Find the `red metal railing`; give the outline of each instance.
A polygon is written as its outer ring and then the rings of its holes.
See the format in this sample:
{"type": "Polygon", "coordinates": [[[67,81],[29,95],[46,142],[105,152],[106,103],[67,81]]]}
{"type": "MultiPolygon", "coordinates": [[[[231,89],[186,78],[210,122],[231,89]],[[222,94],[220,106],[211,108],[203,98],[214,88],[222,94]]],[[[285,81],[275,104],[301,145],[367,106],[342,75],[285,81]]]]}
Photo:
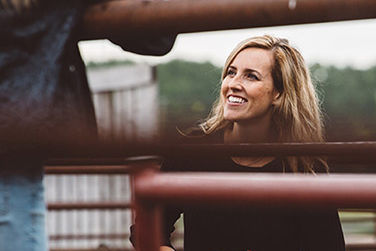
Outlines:
{"type": "MultiPolygon", "coordinates": [[[[125,162],[124,157],[117,159],[89,159],[90,164],[101,164],[106,163],[110,160],[116,166],[56,166],[59,164],[65,165],[74,164],[82,165],[86,163],[85,158],[79,158],[48,161],[56,165],[46,167],[47,174],[121,174],[138,172],[136,187],[138,218],[141,225],[139,236],[142,250],[150,250],[155,247],[158,242],[158,208],[160,204],[210,204],[223,205],[226,200],[231,200],[231,205],[243,205],[251,202],[263,205],[284,206],[287,201],[289,206],[322,206],[366,208],[375,207],[376,203],[376,175],[319,175],[315,176],[298,174],[290,175],[260,175],[212,174],[173,174],[169,173],[157,174],[158,161],[146,162],[136,162],[132,164],[128,161],[126,165],[119,165],[125,162]]],[[[305,155],[312,153],[318,155],[354,155],[358,158],[365,158],[368,162],[373,160],[367,156],[376,156],[376,142],[362,142],[358,143],[268,144],[227,145],[196,145],[162,146],[158,148],[147,147],[143,149],[147,153],[159,153],[165,155],[181,157],[185,155],[191,157],[214,156],[218,154],[225,155],[266,155],[305,155]]],[[[131,203],[60,203],[48,205],[50,210],[108,209],[125,209],[135,207],[131,203]]],[[[373,244],[347,244],[348,250],[362,250],[366,247],[370,248],[373,244]]],[[[132,154],[143,150],[135,147],[132,154]]],[[[56,236],[62,238],[65,236],[56,236]]]]}
{"type": "MultiPolygon", "coordinates": [[[[147,163],[147,168],[155,169],[159,167],[158,163],[158,159],[155,160],[148,157],[139,157],[125,160],[124,158],[118,158],[114,159],[110,158],[98,158],[94,159],[80,158],[68,159],[70,158],[60,159],[52,159],[47,162],[45,168],[45,173],[49,175],[119,175],[130,174],[142,171],[144,167],[144,163],[147,163]],[[138,161],[142,159],[142,163],[138,161]],[[128,164],[132,162],[132,166],[128,164]],[[108,164],[113,164],[112,166],[108,164]]],[[[115,212],[127,210],[132,210],[132,216],[133,214],[134,203],[127,201],[118,201],[114,202],[104,201],[100,201],[84,202],[76,201],[74,202],[58,202],[48,203],[47,207],[49,211],[61,211],[65,212],[70,211],[91,211],[96,212],[105,210],[115,212]]],[[[75,234],[64,232],[49,235],[49,239],[54,242],[65,241],[65,242],[70,241],[74,242],[81,241],[91,241],[126,240],[130,237],[125,228],[125,232],[121,233],[112,232],[112,231],[104,233],[85,233],[75,234]]],[[[96,248],[83,248],[79,249],[75,248],[68,248],[73,251],[83,250],[87,251],[94,250],[99,250],[96,248]]],[[[128,251],[133,249],[126,249],[128,248],[115,249],[111,246],[111,250],[128,251]]],[[[52,248],[51,251],[61,251],[66,249],[56,248],[52,248]]],[[[130,179],[131,183],[130,185],[132,188],[132,179],[130,179]]],[[[131,202],[133,196],[131,192],[131,202]]]]}
{"type": "Polygon", "coordinates": [[[233,29],[310,23],[351,20],[370,18],[376,18],[376,2],[372,0],[275,0],[271,1],[255,0],[174,0],[167,1],[161,0],[144,0],[140,1],[128,0],[103,2],[93,6],[87,10],[85,17],[86,38],[105,38],[113,36],[119,37],[138,34],[143,35],[163,32],[168,33],[181,33],[233,29]]]}
{"type": "MultiPolygon", "coordinates": [[[[125,0],[121,1],[110,1],[94,5],[88,9],[85,15],[85,24],[86,38],[97,38],[118,37],[139,34],[151,34],[162,31],[166,33],[181,33],[282,25],[376,18],[376,1],[372,0],[283,0],[267,1],[255,0],[251,1],[243,0],[173,0],[169,1],[155,0],[146,0],[140,1],[125,0]]],[[[328,202],[330,206],[356,207],[375,206],[375,183],[372,176],[335,176],[303,177],[285,175],[281,177],[257,176],[248,177],[253,181],[247,184],[234,174],[228,177],[185,174],[184,175],[160,174],[145,172],[137,177],[137,207],[141,227],[138,236],[141,250],[158,250],[158,204],[163,203],[207,203],[222,205],[231,195],[222,184],[233,185],[234,180],[238,182],[236,200],[239,205],[253,201],[260,203],[269,203],[272,196],[274,205],[283,206],[282,197],[296,206],[324,206],[316,203],[328,202]],[[200,188],[201,180],[192,183],[189,179],[205,178],[210,185],[200,188]],[[339,189],[338,191],[324,190],[316,185],[339,189]],[[221,180],[220,188],[208,181],[221,180]],[[218,191],[223,186],[224,197],[218,197],[218,191]],[[262,200],[261,194],[269,196],[268,201],[262,200]],[[277,181],[284,189],[274,187],[277,181]],[[357,185],[350,190],[346,187],[350,184],[357,185]],[[190,185],[190,191],[180,185],[190,185]],[[173,196],[180,195],[185,200],[173,196]],[[151,224],[147,229],[144,224],[151,224]],[[297,188],[300,192],[292,191],[297,188]],[[292,198],[290,192],[294,192],[292,198]]],[[[90,156],[103,156],[101,160],[86,159],[76,160],[78,164],[88,163],[107,164],[121,163],[124,159],[120,158],[108,159],[108,157],[121,157],[151,154],[166,156],[172,155],[179,156],[198,155],[208,157],[223,154],[230,156],[263,155],[332,155],[336,161],[349,162],[349,161],[376,162],[376,142],[359,142],[361,143],[295,144],[277,144],[225,146],[167,147],[144,146],[140,147],[134,146],[128,148],[103,146],[101,150],[87,148],[90,156]]],[[[90,170],[70,168],[72,173],[85,173],[106,172],[100,169],[90,170]]],[[[64,173],[69,169],[57,167],[46,172],[64,173]]],[[[55,205],[54,209],[74,207],[73,205],[55,205]]],[[[108,172],[129,172],[114,168],[108,172]]],[[[143,169],[148,167],[138,165],[135,169],[143,169]]],[[[230,200],[234,202],[233,193],[230,200]]]]}
{"type": "MultiPolygon", "coordinates": [[[[137,176],[135,183],[135,190],[137,206],[138,228],[137,234],[139,250],[144,251],[158,250],[160,241],[159,236],[159,206],[168,204],[173,205],[208,206],[235,208],[241,206],[249,206],[257,204],[261,206],[284,207],[357,208],[371,208],[376,207],[376,175],[318,175],[272,174],[268,175],[262,174],[240,174],[186,173],[182,174],[166,173],[161,174],[149,171],[137,176]]],[[[348,246],[349,249],[369,248],[373,245],[363,244],[348,246]]]]}
{"type": "MultiPolygon", "coordinates": [[[[72,165],[76,166],[89,165],[93,166],[98,165],[110,165],[115,167],[107,169],[116,172],[133,172],[133,170],[124,171],[127,169],[132,169],[137,166],[134,171],[140,170],[141,165],[148,168],[148,164],[141,164],[145,158],[152,159],[157,163],[161,160],[156,156],[171,157],[181,157],[185,158],[192,157],[202,157],[207,158],[219,156],[328,156],[333,162],[351,162],[372,163],[376,162],[376,142],[338,142],[316,143],[270,143],[248,144],[210,144],[188,145],[166,144],[131,144],[124,142],[116,143],[99,143],[87,146],[83,149],[79,146],[76,148],[71,147],[68,149],[57,149],[58,154],[46,164],[55,166],[48,171],[68,172],[65,167],[56,167],[57,165],[62,166],[72,165]]],[[[85,172],[85,168],[75,170],[71,169],[71,172],[85,172]]],[[[95,173],[95,167],[89,167],[86,171],[95,173]]],[[[97,171],[101,170],[98,167],[97,171]]]]}

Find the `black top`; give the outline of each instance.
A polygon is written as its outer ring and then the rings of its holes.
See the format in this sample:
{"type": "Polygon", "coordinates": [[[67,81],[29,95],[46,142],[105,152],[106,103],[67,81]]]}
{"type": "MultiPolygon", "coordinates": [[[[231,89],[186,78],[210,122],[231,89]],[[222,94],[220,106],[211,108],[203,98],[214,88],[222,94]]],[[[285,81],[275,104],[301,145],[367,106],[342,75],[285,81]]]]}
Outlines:
{"type": "MultiPolygon", "coordinates": [[[[164,216],[163,245],[171,246],[170,235],[174,230],[173,225],[183,212],[184,215],[184,251],[248,251],[344,251],[344,238],[336,209],[322,211],[310,210],[259,208],[250,208],[232,209],[228,210],[211,208],[166,208],[164,216]]],[[[221,157],[214,160],[166,160],[162,167],[162,171],[168,171],[241,172],[283,172],[281,159],[276,159],[262,167],[247,167],[236,164],[231,158],[221,157]]]]}
{"type": "MultiPolygon", "coordinates": [[[[57,1],[39,0],[38,5],[19,13],[11,9],[5,8],[0,4],[0,139],[2,143],[0,147],[0,157],[12,155],[18,156],[20,152],[29,152],[44,145],[49,147],[62,143],[74,146],[78,143],[87,144],[87,140],[95,139],[96,133],[96,125],[94,111],[83,63],[78,49],[77,44],[83,33],[81,26],[83,13],[88,4],[97,2],[93,0],[71,0],[57,1]]],[[[124,49],[141,54],[162,55],[168,52],[174,43],[175,35],[166,35],[144,34],[141,30],[139,34],[134,34],[128,37],[110,37],[124,49]]]]}

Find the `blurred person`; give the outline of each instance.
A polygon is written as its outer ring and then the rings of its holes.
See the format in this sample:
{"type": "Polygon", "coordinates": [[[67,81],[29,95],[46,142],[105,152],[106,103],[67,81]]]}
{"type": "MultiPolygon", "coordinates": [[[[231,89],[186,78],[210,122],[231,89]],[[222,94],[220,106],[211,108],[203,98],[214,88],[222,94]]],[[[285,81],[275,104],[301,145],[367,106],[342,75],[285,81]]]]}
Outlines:
{"type": "MultiPolygon", "coordinates": [[[[45,230],[45,210],[43,180],[43,161],[54,151],[79,145],[84,146],[96,141],[96,124],[94,111],[86,76],[85,67],[80,55],[77,44],[82,32],[81,26],[84,10],[89,4],[99,1],[67,0],[0,0],[0,168],[0,251],[35,251],[47,250],[47,240],[45,230]]],[[[167,35],[143,34],[139,33],[128,37],[114,37],[110,38],[128,51],[143,54],[162,55],[171,50],[176,35],[167,35]]]]}
{"type": "MultiPolygon", "coordinates": [[[[195,142],[235,144],[240,143],[297,142],[323,142],[323,123],[318,98],[311,80],[309,71],[301,54],[284,39],[266,35],[247,39],[242,42],[230,53],[223,68],[221,90],[208,118],[189,134],[187,140],[195,142]]],[[[228,211],[215,208],[177,208],[169,207],[164,210],[161,251],[174,250],[169,237],[174,230],[174,224],[180,216],[184,214],[184,251],[285,251],[345,251],[343,234],[337,211],[336,210],[265,208],[255,208],[244,208],[228,211]]],[[[317,156],[281,157],[218,157],[214,159],[172,158],[166,159],[162,165],[162,172],[177,171],[264,173],[325,173],[329,170],[326,161],[317,156]]],[[[131,227],[131,241],[135,242],[135,225],[131,227]]]]}

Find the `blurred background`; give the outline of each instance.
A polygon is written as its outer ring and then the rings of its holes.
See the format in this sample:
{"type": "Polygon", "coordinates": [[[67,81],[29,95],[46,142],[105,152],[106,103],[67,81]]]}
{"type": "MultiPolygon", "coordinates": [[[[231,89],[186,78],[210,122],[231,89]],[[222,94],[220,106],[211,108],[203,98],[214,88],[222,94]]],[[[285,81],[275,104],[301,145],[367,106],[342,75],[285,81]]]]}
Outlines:
{"type": "MultiPolygon", "coordinates": [[[[179,35],[171,53],[162,57],[141,56],[126,52],[106,40],[86,41],[79,42],[80,50],[85,62],[95,105],[100,137],[110,139],[115,137],[133,141],[142,141],[170,139],[176,135],[176,128],[185,129],[195,125],[207,116],[213,102],[218,95],[221,70],[227,56],[239,41],[252,36],[267,34],[286,38],[301,51],[311,70],[311,74],[320,97],[325,118],[326,136],[328,141],[363,141],[376,140],[376,20],[371,20],[275,27],[199,33],[179,35]]],[[[131,248],[128,237],[132,216],[129,210],[86,210],[49,211],[48,225],[51,249],[60,250],[80,250],[84,249],[107,250],[127,250],[131,248]]],[[[57,202],[83,202],[87,201],[122,202],[131,200],[130,189],[131,181],[127,175],[93,175],[83,176],[61,175],[48,175],[46,179],[47,199],[50,203],[57,202]]],[[[376,228],[375,213],[371,210],[362,212],[347,210],[340,213],[347,244],[368,243],[375,243],[376,228]]],[[[370,165],[331,165],[332,172],[352,172],[356,173],[375,172],[370,165]]],[[[181,236],[181,226],[176,236],[181,236]]]]}
{"type": "Polygon", "coordinates": [[[269,34],[286,38],[301,51],[311,69],[311,73],[321,99],[325,117],[328,141],[353,141],[374,140],[376,136],[374,128],[376,121],[376,53],[375,47],[376,41],[376,20],[363,20],[320,24],[298,25],[201,33],[185,34],[179,35],[172,52],[163,57],[155,57],[141,56],[123,51],[118,47],[105,40],[80,42],[81,53],[88,67],[89,73],[94,67],[109,68],[117,65],[132,64],[144,64],[156,67],[158,87],[159,129],[163,135],[177,126],[187,127],[195,125],[198,120],[206,117],[213,101],[217,95],[220,84],[220,72],[227,56],[237,43],[249,37],[258,35],[269,34]]]}

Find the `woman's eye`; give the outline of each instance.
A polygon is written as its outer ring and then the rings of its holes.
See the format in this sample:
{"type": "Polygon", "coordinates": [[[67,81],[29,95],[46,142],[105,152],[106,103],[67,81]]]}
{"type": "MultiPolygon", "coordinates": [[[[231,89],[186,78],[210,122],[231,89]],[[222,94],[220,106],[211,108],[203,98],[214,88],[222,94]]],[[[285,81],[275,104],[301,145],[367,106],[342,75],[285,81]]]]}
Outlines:
{"type": "Polygon", "coordinates": [[[252,73],[248,73],[246,76],[248,79],[253,80],[257,80],[258,82],[259,79],[256,75],[252,73]]]}
{"type": "Polygon", "coordinates": [[[227,76],[234,76],[236,74],[235,71],[234,71],[230,69],[227,71],[227,76]]]}

